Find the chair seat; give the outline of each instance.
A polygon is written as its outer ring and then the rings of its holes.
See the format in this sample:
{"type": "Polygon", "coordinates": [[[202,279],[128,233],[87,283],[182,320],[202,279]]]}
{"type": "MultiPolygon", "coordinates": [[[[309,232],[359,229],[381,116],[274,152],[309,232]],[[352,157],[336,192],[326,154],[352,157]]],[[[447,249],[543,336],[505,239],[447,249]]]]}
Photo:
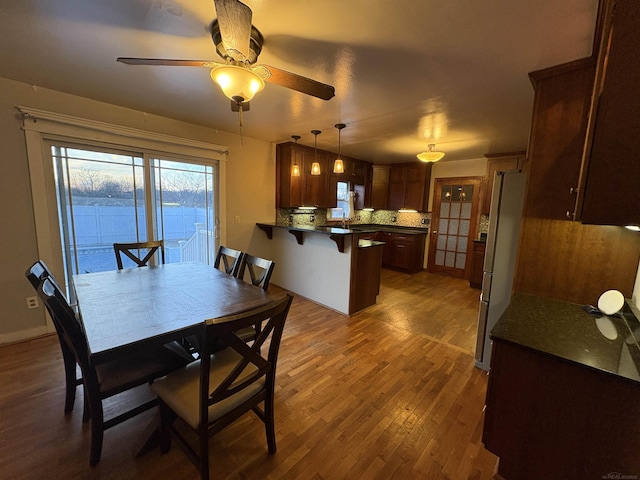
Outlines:
{"type": "Polygon", "coordinates": [[[120,392],[163,376],[188,364],[189,360],[160,345],[160,347],[138,351],[135,356],[127,356],[95,367],[101,393],[106,397],[120,392]]]}
{"type": "MultiPolygon", "coordinates": [[[[199,422],[200,374],[200,360],[189,364],[186,368],[170,373],[166,377],[159,379],[152,384],[151,388],[160,398],[192,428],[197,429],[199,422]]],[[[210,372],[210,385],[213,387],[221,383],[243,357],[230,347],[217,352],[212,356],[210,372]]],[[[210,406],[209,411],[209,422],[215,421],[265,388],[264,378],[232,396],[210,406]]],[[[258,369],[250,363],[238,378],[238,383],[258,369]]]]}

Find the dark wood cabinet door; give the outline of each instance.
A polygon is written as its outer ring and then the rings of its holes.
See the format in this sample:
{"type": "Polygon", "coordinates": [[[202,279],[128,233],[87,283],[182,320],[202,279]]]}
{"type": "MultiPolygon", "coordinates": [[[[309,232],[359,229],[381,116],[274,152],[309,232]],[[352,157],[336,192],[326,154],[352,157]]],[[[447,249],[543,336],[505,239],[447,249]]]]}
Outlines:
{"type": "Polygon", "coordinates": [[[578,215],[582,223],[608,225],[640,225],[640,162],[638,158],[640,149],[640,3],[636,0],[616,0],[612,26],[601,60],[602,73],[597,77],[603,79],[594,97],[594,119],[590,125],[591,132],[588,138],[592,140],[590,152],[585,159],[586,183],[583,190],[582,207],[578,215]]]}
{"type": "Polygon", "coordinates": [[[575,192],[579,179],[595,71],[595,61],[588,58],[534,72],[530,75],[535,84],[534,108],[528,153],[528,184],[525,216],[560,220],[572,219],[576,198],[575,192]]]}
{"type": "Polygon", "coordinates": [[[303,204],[303,194],[305,177],[304,174],[304,150],[292,144],[281,144],[277,146],[276,163],[276,204],[277,208],[295,208],[303,204]],[[297,164],[300,170],[300,176],[292,176],[292,168],[294,164],[297,164]]]}
{"type": "Polygon", "coordinates": [[[424,198],[426,178],[426,170],[427,164],[423,163],[418,163],[406,167],[406,181],[404,205],[403,208],[419,211],[426,210],[424,198]]]}
{"type": "Polygon", "coordinates": [[[324,208],[333,207],[336,205],[329,205],[329,153],[318,151],[317,153],[312,151],[305,154],[305,183],[303,195],[303,205],[308,206],[314,206],[324,208]],[[311,169],[312,163],[316,161],[320,164],[320,175],[311,175],[311,169]]]}
{"type": "Polygon", "coordinates": [[[389,178],[390,170],[390,166],[380,165],[374,165],[372,168],[372,185],[371,208],[378,209],[388,209],[389,178]]]}
{"type": "Polygon", "coordinates": [[[403,166],[392,165],[390,169],[388,199],[388,208],[391,210],[398,210],[404,208],[405,198],[407,169],[403,166]]]}

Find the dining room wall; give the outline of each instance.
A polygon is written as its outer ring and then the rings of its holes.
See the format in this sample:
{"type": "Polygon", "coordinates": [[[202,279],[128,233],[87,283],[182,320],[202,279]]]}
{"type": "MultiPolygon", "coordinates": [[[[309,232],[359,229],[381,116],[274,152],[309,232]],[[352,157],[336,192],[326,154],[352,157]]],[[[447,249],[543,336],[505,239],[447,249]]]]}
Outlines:
{"type": "MultiPolygon", "coordinates": [[[[248,246],[253,226],[257,222],[273,222],[275,206],[275,146],[268,142],[176,120],[10,80],[0,78],[0,205],[0,344],[16,341],[47,333],[43,307],[32,310],[27,309],[26,298],[35,294],[23,273],[38,257],[38,247],[27,156],[21,117],[16,107],[24,106],[132,128],[226,146],[229,150],[226,163],[226,187],[224,191],[222,241],[235,248],[246,250],[248,246]]],[[[244,122],[250,122],[248,115],[244,122]]]]}

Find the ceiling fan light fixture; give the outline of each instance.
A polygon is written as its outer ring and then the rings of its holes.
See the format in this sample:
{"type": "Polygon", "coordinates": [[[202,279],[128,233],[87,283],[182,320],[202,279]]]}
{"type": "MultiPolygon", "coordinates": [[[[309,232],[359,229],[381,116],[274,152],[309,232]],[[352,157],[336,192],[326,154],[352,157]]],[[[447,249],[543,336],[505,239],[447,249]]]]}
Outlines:
{"type": "Polygon", "coordinates": [[[221,89],[225,95],[231,100],[238,103],[247,102],[251,100],[255,94],[261,91],[265,85],[263,79],[256,74],[250,69],[246,67],[235,65],[224,65],[212,69],[210,74],[212,79],[221,89]]]}
{"type": "Polygon", "coordinates": [[[416,155],[419,160],[425,162],[437,162],[445,156],[445,152],[440,152],[434,151],[435,144],[428,144],[428,150],[420,153],[416,155]]]}

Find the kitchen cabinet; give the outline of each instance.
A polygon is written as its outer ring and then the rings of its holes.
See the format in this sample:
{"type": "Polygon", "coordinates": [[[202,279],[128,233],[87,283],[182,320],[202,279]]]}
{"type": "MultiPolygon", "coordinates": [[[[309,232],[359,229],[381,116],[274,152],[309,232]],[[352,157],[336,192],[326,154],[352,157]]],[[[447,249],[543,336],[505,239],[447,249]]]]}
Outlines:
{"type": "Polygon", "coordinates": [[[640,3],[636,0],[608,0],[606,4],[605,18],[591,111],[591,118],[588,129],[584,161],[576,205],[576,219],[587,224],[614,225],[640,224],[640,189],[638,183],[640,176],[640,162],[637,157],[640,147],[640,71],[640,3]]]}
{"type": "Polygon", "coordinates": [[[419,211],[426,211],[428,206],[428,200],[432,163],[413,163],[391,165],[389,177],[388,208],[392,210],[408,209],[419,211]]]}
{"type": "Polygon", "coordinates": [[[485,154],[487,161],[487,165],[484,183],[484,187],[481,202],[481,212],[488,215],[490,210],[494,176],[496,172],[505,171],[513,171],[522,170],[526,156],[526,151],[519,151],[508,153],[485,154]]]}
{"type": "Polygon", "coordinates": [[[292,143],[277,144],[276,155],[276,208],[295,208],[303,205],[303,193],[305,177],[303,172],[304,168],[305,153],[303,149],[292,143]],[[300,169],[300,176],[292,176],[291,171],[294,164],[298,165],[300,169]]]}
{"type": "Polygon", "coordinates": [[[630,419],[640,400],[639,349],[631,333],[638,324],[637,320],[610,317],[610,326],[617,335],[614,339],[606,338],[592,318],[578,305],[517,294],[492,331],[493,344],[482,441],[487,449],[500,457],[495,478],[507,480],[572,479],[606,478],[610,472],[620,472],[622,478],[626,472],[632,476],[640,472],[640,422],[630,419]]]}
{"type": "Polygon", "coordinates": [[[353,190],[359,192],[355,205],[356,209],[364,208],[371,182],[371,163],[349,157],[343,157],[345,168],[345,172],[341,174],[333,174],[333,164],[337,154],[320,149],[316,152],[314,148],[289,142],[276,145],[276,208],[296,208],[300,206],[315,206],[321,208],[334,208],[337,204],[337,181],[349,182],[353,190]],[[321,175],[311,175],[311,164],[317,160],[320,165],[321,175]],[[300,169],[300,176],[294,178],[291,174],[291,168],[296,163],[300,169]]]}
{"type": "Polygon", "coordinates": [[[372,170],[372,190],[370,207],[376,209],[388,209],[388,204],[389,180],[390,168],[388,165],[373,165],[372,170]]]}
{"type": "Polygon", "coordinates": [[[377,240],[385,242],[382,261],[384,267],[398,269],[413,273],[423,270],[424,253],[426,234],[406,234],[386,232],[379,232],[377,240]]]}
{"type": "Polygon", "coordinates": [[[575,192],[580,172],[595,72],[595,61],[591,58],[586,58],[530,73],[535,90],[533,113],[528,152],[528,161],[525,170],[528,174],[527,199],[525,209],[525,216],[559,220],[568,219],[575,208],[575,192]]]}
{"type": "Polygon", "coordinates": [[[302,205],[309,206],[314,206],[324,208],[336,207],[337,203],[336,197],[337,193],[336,189],[330,192],[329,183],[329,172],[330,168],[329,153],[323,151],[313,152],[315,151],[307,152],[305,154],[304,174],[305,182],[303,190],[303,201],[302,205]],[[320,175],[311,175],[311,164],[316,161],[320,164],[320,175]]]}
{"type": "Polygon", "coordinates": [[[470,267],[469,282],[471,287],[476,288],[482,288],[483,274],[486,241],[474,240],[472,246],[472,251],[470,263],[470,267]]]}

